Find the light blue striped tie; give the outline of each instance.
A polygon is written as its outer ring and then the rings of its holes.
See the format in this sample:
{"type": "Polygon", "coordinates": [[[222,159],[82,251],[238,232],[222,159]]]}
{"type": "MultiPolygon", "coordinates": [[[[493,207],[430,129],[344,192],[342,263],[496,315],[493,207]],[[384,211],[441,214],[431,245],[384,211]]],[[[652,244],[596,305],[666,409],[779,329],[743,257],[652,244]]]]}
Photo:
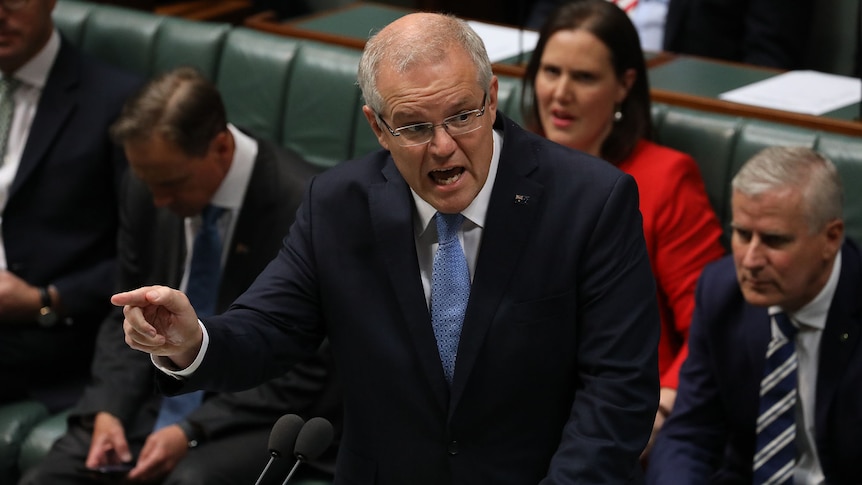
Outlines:
{"type": "MultiPolygon", "coordinates": [[[[225,210],[209,204],[202,213],[202,225],[194,241],[186,293],[199,318],[211,315],[215,312],[220,280],[222,244],[217,222],[225,210]]],[[[190,393],[163,398],[154,430],[179,422],[200,405],[203,401],[204,391],[195,391],[190,393]]]]}
{"type": "Polygon", "coordinates": [[[453,379],[459,340],[470,292],[470,276],[464,252],[457,234],[465,218],[460,214],[444,214],[437,212],[436,217],[438,240],[438,248],[434,256],[431,292],[431,318],[445,377],[450,385],[453,379]]]}
{"type": "Polygon", "coordinates": [[[784,313],[780,313],[773,316],[781,333],[773,336],[768,346],[764,376],[761,382],[759,415],[757,421],[757,437],[753,468],[755,485],[768,484],[792,484],[796,458],[796,424],[795,411],[797,399],[797,356],[795,348],[795,336],[798,330],[784,313]]]}

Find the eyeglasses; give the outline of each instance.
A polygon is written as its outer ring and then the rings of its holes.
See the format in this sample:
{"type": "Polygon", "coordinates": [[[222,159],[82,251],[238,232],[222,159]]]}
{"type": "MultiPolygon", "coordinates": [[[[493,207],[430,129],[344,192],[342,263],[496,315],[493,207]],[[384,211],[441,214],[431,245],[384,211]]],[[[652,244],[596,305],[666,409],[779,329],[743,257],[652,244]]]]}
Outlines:
{"type": "Polygon", "coordinates": [[[17,11],[23,9],[29,2],[29,0],[0,0],[0,6],[2,6],[4,10],[11,12],[17,11]]]}
{"type": "Polygon", "coordinates": [[[485,93],[483,99],[481,108],[462,112],[444,119],[442,123],[436,124],[429,122],[411,124],[392,129],[380,115],[376,113],[377,117],[387,129],[398,141],[401,146],[408,147],[421,145],[429,143],[433,139],[435,127],[442,126],[450,136],[458,136],[475,131],[482,127],[481,118],[485,112],[487,93],[485,93]]]}

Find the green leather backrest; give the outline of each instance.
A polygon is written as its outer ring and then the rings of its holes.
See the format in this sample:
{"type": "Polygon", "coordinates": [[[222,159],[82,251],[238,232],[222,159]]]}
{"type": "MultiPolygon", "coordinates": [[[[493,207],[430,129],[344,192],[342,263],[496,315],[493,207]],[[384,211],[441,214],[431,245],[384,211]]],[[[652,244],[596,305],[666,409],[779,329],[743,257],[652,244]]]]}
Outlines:
{"type": "Polygon", "coordinates": [[[862,138],[817,131],[783,124],[656,104],[653,108],[653,119],[655,124],[658,142],[692,155],[698,163],[711,202],[725,230],[724,244],[729,242],[731,179],[745,161],[764,148],[777,145],[804,146],[814,149],[834,162],[841,174],[845,197],[845,219],[847,235],[862,242],[862,183],[862,138]]]}

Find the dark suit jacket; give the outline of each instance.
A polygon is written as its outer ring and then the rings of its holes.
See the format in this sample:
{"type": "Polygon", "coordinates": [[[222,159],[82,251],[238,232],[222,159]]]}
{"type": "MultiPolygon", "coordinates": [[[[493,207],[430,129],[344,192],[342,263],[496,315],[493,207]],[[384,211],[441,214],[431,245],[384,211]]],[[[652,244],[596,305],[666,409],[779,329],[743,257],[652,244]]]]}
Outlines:
{"type": "Polygon", "coordinates": [[[814,0],[670,0],[665,25],[664,50],[785,69],[796,69],[801,68],[811,28],[814,0]]]}
{"type": "MultiPolygon", "coordinates": [[[[267,142],[258,141],[259,151],[235,230],[221,281],[218,307],[221,312],[248,286],[277,252],[295,214],[308,180],[320,170],[294,153],[282,150],[267,142]]],[[[291,372],[249,391],[233,394],[209,395],[203,405],[187,418],[203,440],[215,439],[228,433],[262,428],[269,430],[279,417],[287,413],[296,413],[306,418],[321,415],[330,419],[337,428],[340,424],[341,404],[329,352],[323,349],[291,372]]],[[[118,307],[102,325],[92,371],[92,382],[72,414],[72,421],[106,411],[120,418],[132,438],[140,443],[152,429],[161,399],[153,387],[153,368],[148,355],[131,349],[123,343],[122,312],[118,307]]],[[[178,288],[182,276],[185,257],[184,220],[166,208],[155,209],[147,187],[130,174],[125,180],[122,201],[120,243],[120,291],[158,283],[178,288]]],[[[334,468],[334,453],[329,458],[334,468]]]]}
{"type": "MultiPolygon", "coordinates": [[[[498,113],[495,128],[503,133],[504,141],[477,262],[451,390],[445,382],[420,277],[413,227],[415,210],[410,191],[387,150],[342,163],[313,180],[280,254],[226,314],[205,319],[211,342],[202,365],[186,383],[186,388],[232,389],[251,385],[312,353],[325,334],[329,336],[345,395],[345,430],[338,457],[336,484],[432,484],[627,483],[636,473],[638,457],[650,433],[658,398],[657,351],[659,328],[653,281],[643,239],[635,181],[607,163],[532,135],[498,113]]],[[[179,381],[162,376],[163,389],[174,392],[179,381]]]]}
{"type": "MultiPolygon", "coordinates": [[[[729,256],[705,268],[698,286],[696,308],[691,327],[689,356],[681,370],[679,390],[673,413],[665,424],[652,451],[648,471],[649,483],[660,484],[751,483],[760,382],[765,364],[765,350],[771,335],[767,308],[747,305],[738,287],[732,260],[729,256]]],[[[829,484],[862,484],[862,404],[862,349],[859,345],[862,321],[862,256],[857,245],[849,241],[843,245],[840,279],[829,312],[821,343],[816,391],[815,440],[823,470],[829,484]]]]}
{"type": "Polygon", "coordinates": [[[63,39],[58,55],[45,84],[3,215],[3,238],[9,270],[32,285],[40,286],[55,285],[62,298],[63,320],[54,328],[45,331],[32,322],[14,326],[0,325],[0,341],[13,343],[21,355],[38,356],[39,364],[20,363],[13,371],[20,374],[22,368],[44,367],[59,383],[67,383],[73,376],[67,370],[82,378],[86,375],[97,328],[110,309],[109,298],[114,288],[117,220],[117,193],[121,177],[126,167],[125,157],[109,138],[108,127],[118,115],[126,98],[140,86],[141,79],[102,64],[83,54],[63,39]]]}

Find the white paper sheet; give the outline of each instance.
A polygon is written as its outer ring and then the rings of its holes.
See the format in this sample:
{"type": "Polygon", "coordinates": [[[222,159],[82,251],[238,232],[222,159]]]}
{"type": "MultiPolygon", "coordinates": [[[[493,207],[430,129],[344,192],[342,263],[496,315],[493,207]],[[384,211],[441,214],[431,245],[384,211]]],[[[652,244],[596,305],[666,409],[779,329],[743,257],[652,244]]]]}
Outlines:
{"type": "Polygon", "coordinates": [[[856,78],[805,70],[803,71],[791,71],[720,94],[719,99],[757,106],[814,115],[820,115],[860,101],[862,97],[862,81],[856,78]]]}
{"type": "Polygon", "coordinates": [[[533,51],[538,40],[538,32],[530,30],[525,30],[475,21],[467,22],[482,39],[492,63],[501,61],[516,56],[520,53],[525,53],[524,61],[528,60],[528,54],[533,51]]]}

